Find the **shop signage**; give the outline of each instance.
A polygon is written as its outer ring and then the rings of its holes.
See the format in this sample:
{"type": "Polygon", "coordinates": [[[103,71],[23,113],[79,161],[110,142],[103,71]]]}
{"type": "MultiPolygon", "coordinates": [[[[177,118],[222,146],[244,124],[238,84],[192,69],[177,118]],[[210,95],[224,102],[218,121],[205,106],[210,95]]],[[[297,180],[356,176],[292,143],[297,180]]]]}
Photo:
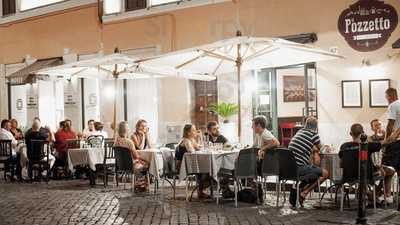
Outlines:
{"type": "Polygon", "coordinates": [[[16,110],[19,111],[23,111],[23,100],[21,99],[17,99],[16,102],[16,110]]]}
{"type": "Polygon", "coordinates": [[[37,109],[38,107],[38,97],[35,95],[28,94],[27,97],[27,109],[37,109]]]}
{"type": "Polygon", "coordinates": [[[91,107],[96,107],[97,105],[97,95],[95,93],[91,93],[90,95],[89,93],[88,100],[89,98],[89,102],[88,106],[91,107]]]}
{"type": "Polygon", "coordinates": [[[77,107],[77,100],[76,98],[77,94],[71,85],[68,85],[64,90],[64,107],[67,108],[72,108],[77,107]]]}
{"type": "Polygon", "coordinates": [[[395,29],[398,23],[398,15],[394,7],[380,0],[359,0],[341,13],[338,22],[338,28],[340,33],[345,39],[348,44],[355,50],[363,52],[374,51],[384,46],[395,29]]]}

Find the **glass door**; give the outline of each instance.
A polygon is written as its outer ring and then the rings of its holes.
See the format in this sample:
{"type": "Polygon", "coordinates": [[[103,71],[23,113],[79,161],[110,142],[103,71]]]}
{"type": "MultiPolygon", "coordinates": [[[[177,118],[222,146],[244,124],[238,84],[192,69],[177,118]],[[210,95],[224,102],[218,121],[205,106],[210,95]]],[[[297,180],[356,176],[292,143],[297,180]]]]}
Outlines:
{"type": "Polygon", "coordinates": [[[305,98],[305,107],[303,113],[303,117],[312,116],[318,117],[317,103],[317,76],[315,63],[305,64],[305,94],[304,92],[305,98]]]}
{"type": "Polygon", "coordinates": [[[278,134],[277,122],[276,101],[276,75],[274,69],[263,69],[254,73],[254,78],[257,84],[257,88],[255,90],[253,94],[253,117],[258,115],[262,115],[266,117],[269,123],[267,128],[271,131],[276,135],[278,134]]]}

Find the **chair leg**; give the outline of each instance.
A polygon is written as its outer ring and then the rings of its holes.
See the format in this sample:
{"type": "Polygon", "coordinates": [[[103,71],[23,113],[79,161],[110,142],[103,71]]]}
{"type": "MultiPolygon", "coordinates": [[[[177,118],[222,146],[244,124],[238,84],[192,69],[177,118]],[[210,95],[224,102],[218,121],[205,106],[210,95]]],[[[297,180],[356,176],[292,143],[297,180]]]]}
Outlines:
{"type": "Polygon", "coordinates": [[[341,188],[341,194],[340,207],[340,211],[343,212],[344,198],[344,185],[341,185],[340,190],[341,188]]]}
{"type": "Polygon", "coordinates": [[[238,196],[237,198],[238,190],[238,183],[237,179],[234,179],[234,186],[235,200],[235,206],[237,209],[238,205],[238,198],[237,200],[238,196]]]}
{"type": "Polygon", "coordinates": [[[286,182],[284,182],[283,185],[283,192],[282,192],[284,200],[283,203],[284,205],[286,202],[286,182]]]}
{"type": "MultiPolygon", "coordinates": [[[[384,206],[386,210],[387,206],[386,196],[387,192],[386,194],[386,189],[385,180],[382,180],[383,188],[384,202],[385,206],[384,206]]],[[[375,201],[377,200],[375,199],[374,199],[375,201]]]]}
{"type": "Polygon", "coordinates": [[[103,168],[104,166],[103,176],[103,178],[104,188],[108,187],[107,186],[107,166],[104,165],[103,168]]]}
{"type": "Polygon", "coordinates": [[[131,182],[131,193],[134,189],[134,174],[130,174],[131,182]]]}
{"type": "Polygon", "coordinates": [[[319,179],[317,180],[318,188],[318,196],[320,208],[322,205],[321,192],[321,188],[319,179]]]}
{"type": "Polygon", "coordinates": [[[117,188],[119,186],[118,175],[118,174],[119,173],[115,172],[114,178],[116,182],[117,188]]]}
{"type": "Polygon", "coordinates": [[[217,205],[219,205],[219,201],[220,191],[220,185],[219,180],[217,177],[217,182],[216,197],[216,201],[217,205]]]}
{"type": "Polygon", "coordinates": [[[186,199],[187,203],[189,200],[189,192],[188,194],[189,190],[189,183],[188,179],[190,179],[189,176],[186,180],[186,186],[185,184],[186,188],[185,186],[186,199]]]}
{"type": "Polygon", "coordinates": [[[373,200],[374,214],[376,211],[376,186],[374,182],[373,187],[373,200]]]}
{"type": "Polygon", "coordinates": [[[150,177],[149,173],[147,173],[146,178],[147,178],[148,188],[148,193],[150,194],[151,193],[150,188],[150,177]]]}
{"type": "Polygon", "coordinates": [[[296,193],[297,191],[296,200],[296,210],[298,209],[300,204],[299,200],[300,194],[300,189],[299,185],[300,187],[300,182],[298,181],[296,181],[296,193]]]}
{"type": "Polygon", "coordinates": [[[276,189],[277,194],[276,205],[277,209],[279,207],[280,193],[281,187],[281,183],[279,179],[279,177],[277,177],[277,182],[276,186],[277,190],[276,189]]]}
{"type": "Polygon", "coordinates": [[[176,198],[176,178],[174,174],[173,179],[173,197],[175,201],[176,198]]]}

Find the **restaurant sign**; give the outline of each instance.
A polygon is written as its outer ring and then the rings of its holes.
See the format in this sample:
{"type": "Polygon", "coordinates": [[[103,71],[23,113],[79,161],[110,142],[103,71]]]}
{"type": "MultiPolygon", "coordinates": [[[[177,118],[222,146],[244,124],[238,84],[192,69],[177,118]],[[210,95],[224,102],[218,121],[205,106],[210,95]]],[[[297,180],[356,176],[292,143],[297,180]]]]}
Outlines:
{"type": "Polygon", "coordinates": [[[398,23],[398,15],[394,7],[379,0],[359,0],[341,13],[338,23],[338,28],[340,33],[345,39],[348,44],[355,50],[363,52],[374,51],[384,46],[395,29],[398,23]]]}

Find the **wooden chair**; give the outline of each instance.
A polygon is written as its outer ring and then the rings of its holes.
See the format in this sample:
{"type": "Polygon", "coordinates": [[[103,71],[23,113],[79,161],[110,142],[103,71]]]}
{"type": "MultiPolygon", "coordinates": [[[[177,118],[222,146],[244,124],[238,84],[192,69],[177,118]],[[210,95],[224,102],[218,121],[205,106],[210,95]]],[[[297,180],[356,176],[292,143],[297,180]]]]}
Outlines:
{"type": "Polygon", "coordinates": [[[9,169],[10,169],[12,165],[9,164],[11,164],[12,150],[12,141],[10,140],[0,140],[0,164],[3,164],[4,176],[4,180],[8,179],[7,178],[7,173],[9,169]]]}

